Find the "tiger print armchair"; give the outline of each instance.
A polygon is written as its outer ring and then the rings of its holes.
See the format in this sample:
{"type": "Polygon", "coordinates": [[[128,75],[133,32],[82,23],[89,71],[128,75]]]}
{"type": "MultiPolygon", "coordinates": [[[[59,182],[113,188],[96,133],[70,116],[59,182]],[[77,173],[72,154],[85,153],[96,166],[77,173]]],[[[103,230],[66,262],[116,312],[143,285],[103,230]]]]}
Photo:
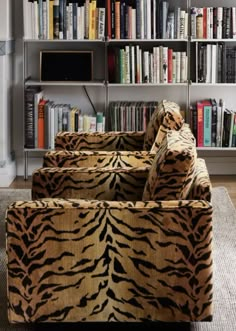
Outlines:
{"type": "Polygon", "coordinates": [[[43,161],[43,167],[125,167],[129,166],[134,167],[139,167],[151,165],[157,150],[168,129],[180,130],[185,124],[180,112],[179,106],[175,103],[163,100],[153,114],[152,118],[148,126],[146,133],[134,132],[124,132],[92,133],[62,132],[58,133],[55,138],[56,144],[56,150],[49,151],[44,154],[43,161]],[[139,146],[139,138],[142,137],[141,143],[139,146]]]}
{"type": "Polygon", "coordinates": [[[38,200],[24,201],[17,201],[9,205],[6,214],[7,251],[8,261],[7,275],[8,283],[8,315],[10,323],[115,321],[126,322],[165,321],[211,321],[213,312],[212,302],[213,288],[212,267],[212,224],[211,185],[204,160],[197,158],[195,144],[190,134],[180,130],[168,132],[150,167],[120,169],[94,168],[81,177],[78,173],[84,172],[84,168],[44,168],[36,170],[33,177],[33,195],[38,200]]]}

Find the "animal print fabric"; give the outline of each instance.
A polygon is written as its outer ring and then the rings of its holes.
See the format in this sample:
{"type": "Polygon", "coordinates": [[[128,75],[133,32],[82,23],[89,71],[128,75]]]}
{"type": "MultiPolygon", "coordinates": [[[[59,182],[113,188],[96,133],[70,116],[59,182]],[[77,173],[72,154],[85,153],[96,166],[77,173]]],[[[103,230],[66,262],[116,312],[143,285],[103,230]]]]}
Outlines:
{"type": "Polygon", "coordinates": [[[204,159],[198,158],[196,164],[196,166],[194,172],[194,179],[187,199],[192,199],[209,201],[210,203],[211,199],[212,191],[212,187],[208,171],[207,170],[206,164],[204,159]]]}
{"type": "Polygon", "coordinates": [[[140,167],[147,166],[151,165],[155,155],[155,153],[151,153],[146,151],[135,151],[131,152],[123,151],[73,151],[61,150],[59,151],[49,151],[45,153],[43,160],[43,167],[110,167],[114,168],[119,167],[140,167]]]}
{"type": "Polygon", "coordinates": [[[101,150],[110,151],[118,151],[122,150],[127,151],[138,151],[143,149],[144,136],[145,132],[102,132],[104,133],[96,132],[60,132],[56,134],[55,141],[55,150],[86,150],[90,151],[94,150],[97,151],[101,150]]]}
{"type": "Polygon", "coordinates": [[[165,135],[167,130],[178,130],[183,126],[184,120],[181,114],[179,105],[172,101],[162,100],[158,105],[158,106],[152,115],[151,119],[148,124],[144,139],[144,149],[149,151],[156,152],[159,146],[165,135]]]}
{"type": "Polygon", "coordinates": [[[72,167],[68,168],[64,167],[61,168],[57,167],[41,168],[34,171],[32,175],[32,199],[51,198],[61,197],[66,198],[92,199],[126,201],[133,200],[141,200],[143,191],[150,167],[151,166],[146,167],[100,168],[95,167],[87,168],[88,167],[80,168],[72,167]]]}
{"type": "Polygon", "coordinates": [[[44,199],[32,201],[17,201],[9,206],[6,213],[7,253],[8,315],[10,323],[61,322],[115,321],[126,322],[165,321],[201,321],[212,320],[212,207],[210,203],[202,201],[125,202],[67,199],[44,199]]]}
{"type": "Polygon", "coordinates": [[[195,139],[188,125],[186,123],[179,131],[171,130],[167,131],[166,135],[160,145],[152,164],[144,190],[143,196],[143,200],[163,200],[182,199],[186,199],[190,191],[193,180],[197,155],[195,139]]]}

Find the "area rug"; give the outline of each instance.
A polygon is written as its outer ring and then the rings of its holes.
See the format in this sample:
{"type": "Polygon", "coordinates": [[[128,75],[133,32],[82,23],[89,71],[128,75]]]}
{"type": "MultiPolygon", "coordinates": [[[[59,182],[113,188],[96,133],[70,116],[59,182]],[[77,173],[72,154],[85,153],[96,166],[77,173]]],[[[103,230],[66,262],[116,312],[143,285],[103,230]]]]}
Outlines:
{"type": "MultiPolygon", "coordinates": [[[[236,331],[236,282],[235,278],[236,270],[236,211],[228,194],[227,190],[223,187],[213,188],[213,195],[212,200],[214,211],[213,215],[214,237],[214,314],[212,322],[189,323],[131,323],[126,326],[130,329],[151,331],[176,331],[236,331]]],[[[6,283],[6,265],[5,242],[5,226],[4,221],[6,208],[9,203],[15,200],[23,200],[30,199],[31,194],[29,189],[0,189],[0,287],[0,331],[34,331],[32,330],[43,331],[48,330],[52,331],[56,330],[81,331],[120,331],[125,327],[126,323],[98,323],[58,324],[48,324],[29,326],[31,325],[9,325],[7,318],[6,283]]]]}

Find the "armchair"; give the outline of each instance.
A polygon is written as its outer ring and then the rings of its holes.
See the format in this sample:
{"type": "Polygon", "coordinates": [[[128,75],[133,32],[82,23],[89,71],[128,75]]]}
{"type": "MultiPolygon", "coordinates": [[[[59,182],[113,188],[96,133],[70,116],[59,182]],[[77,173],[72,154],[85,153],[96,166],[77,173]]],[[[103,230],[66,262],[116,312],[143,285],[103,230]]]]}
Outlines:
{"type": "MultiPolygon", "coordinates": [[[[77,132],[59,132],[55,138],[55,150],[68,150],[72,151],[76,150],[95,151],[150,151],[160,127],[162,127],[161,132],[170,129],[179,130],[184,122],[183,118],[180,112],[180,108],[176,103],[165,100],[162,100],[155,109],[147,126],[146,132],[142,131],[138,132],[103,132],[105,133],[97,132],[93,133],[77,132]]],[[[162,135],[161,133],[160,139],[162,139],[162,135]]]]}
{"type": "Polygon", "coordinates": [[[126,166],[137,167],[150,165],[161,142],[167,130],[179,130],[182,128],[184,121],[180,113],[179,107],[176,103],[163,100],[155,110],[150,121],[146,132],[118,132],[98,133],[70,132],[61,132],[56,135],[55,140],[56,151],[49,151],[45,153],[43,161],[43,167],[109,167],[121,167],[126,166]]]}
{"type": "Polygon", "coordinates": [[[77,174],[85,172],[83,168],[52,168],[38,169],[33,176],[32,194],[38,200],[26,201],[17,201],[8,206],[6,215],[8,270],[8,316],[11,323],[106,321],[134,322],[155,321],[211,321],[213,312],[212,303],[213,286],[212,269],[212,205],[206,198],[210,197],[211,186],[204,160],[199,160],[196,154],[195,143],[189,132],[185,133],[181,130],[167,133],[150,167],[143,168],[112,169],[106,168],[94,169],[84,173],[84,178],[77,174]],[[72,184],[76,182],[77,192],[73,187],[68,191],[68,179],[72,184]],[[50,197],[56,184],[54,198],[50,197]],[[122,196],[114,193],[122,191],[122,196]],[[78,187],[82,188],[78,195],[78,187]]]}

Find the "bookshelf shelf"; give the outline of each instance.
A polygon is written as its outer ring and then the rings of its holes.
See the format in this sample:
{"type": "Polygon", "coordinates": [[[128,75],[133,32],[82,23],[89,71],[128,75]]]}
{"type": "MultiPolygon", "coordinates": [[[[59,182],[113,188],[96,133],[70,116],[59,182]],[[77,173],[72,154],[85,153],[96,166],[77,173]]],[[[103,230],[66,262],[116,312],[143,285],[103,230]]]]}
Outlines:
{"type": "Polygon", "coordinates": [[[93,81],[75,82],[55,82],[57,81],[51,82],[45,82],[37,80],[28,80],[25,82],[25,86],[98,86],[105,87],[105,81],[93,81]]]}
{"type": "Polygon", "coordinates": [[[157,84],[151,83],[128,83],[124,84],[120,83],[108,83],[108,87],[138,87],[136,88],[142,87],[143,89],[143,87],[147,88],[152,87],[156,87],[160,86],[167,87],[173,87],[180,86],[187,87],[188,85],[188,83],[161,83],[157,84]]]}

